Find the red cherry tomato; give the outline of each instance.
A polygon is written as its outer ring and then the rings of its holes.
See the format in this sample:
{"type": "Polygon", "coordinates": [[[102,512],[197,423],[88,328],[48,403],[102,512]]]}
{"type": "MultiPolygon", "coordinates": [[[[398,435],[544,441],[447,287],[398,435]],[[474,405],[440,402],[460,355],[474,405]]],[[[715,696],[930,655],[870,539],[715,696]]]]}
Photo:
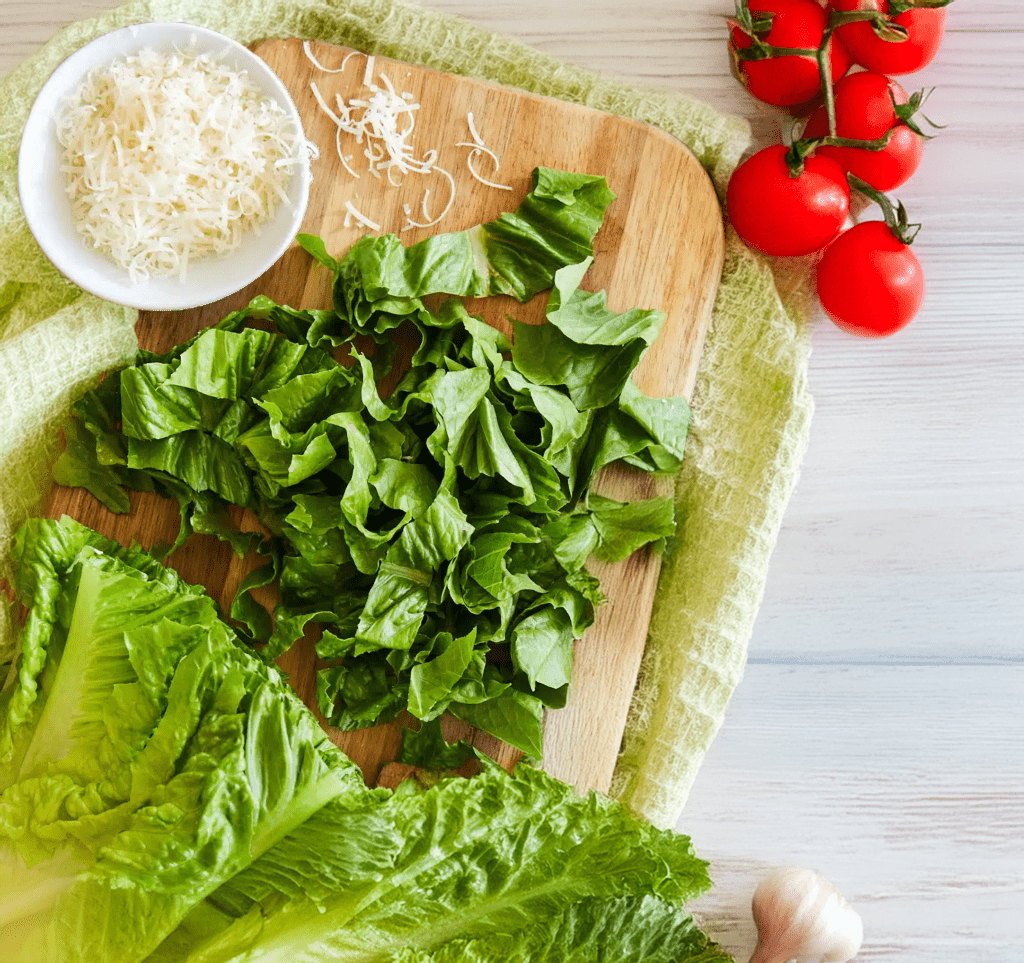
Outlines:
{"type": "MultiPolygon", "coordinates": [[[[897,118],[889,90],[898,105],[908,101],[908,94],[900,85],[881,74],[865,71],[846,75],[835,86],[836,133],[839,137],[875,141],[896,125],[887,145],[879,151],[860,148],[824,146],[817,148],[816,154],[831,158],[878,190],[889,191],[903,184],[918,169],[923,151],[923,139],[897,118]]],[[[826,109],[822,106],[810,117],[802,136],[806,138],[822,137],[829,133],[826,109]]]]}
{"type": "Polygon", "coordinates": [[[800,176],[792,177],[785,160],[787,148],[780,144],[760,150],[738,167],[731,178],[727,192],[727,207],[730,219],[739,236],[749,245],[766,254],[776,256],[798,256],[812,253],[824,247],[842,227],[849,213],[850,192],[844,171],[834,160],[823,157],[809,157],[800,176]]]}
{"type": "Polygon", "coordinates": [[[867,221],[858,224],[839,236],[824,253],[817,267],[817,292],[822,305],[834,323],[849,333],[864,337],[882,337],[890,335],[906,326],[918,312],[924,297],[924,278],[920,263],[908,246],[902,243],[883,221],[867,221]]]}
{"type": "MultiPolygon", "coordinates": [[[[791,106],[807,102],[819,93],[822,84],[815,56],[784,55],[763,60],[742,60],[738,68],[740,78],[750,93],[759,100],[777,106],[791,106]]],[[[753,14],[768,12],[775,14],[770,31],[761,39],[772,46],[812,50],[818,50],[827,24],[826,12],[812,0],[749,0],[749,8],[753,14]]],[[[849,69],[850,59],[834,36],[830,46],[830,65],[833,82],[849,69]]],[[[742,30],[732,27],[730,45],[733,50],[743,50],[751,45],[751,40],[742,30]]]]}
{"type": "MultiPolygon", "coordinates": [[[[877,35],[869,22],[860,22],[843,25],[835,32],[854,62],[870,70],[889,75],[910,73],[920,70],[932,61],[938,51],[943,37],[946,15],[945,8],[930,9],[920,8],[906,11],[891,19],[908,29],[909,37],[901,42],[888,42],[877,35]]],[[[872,10],[888,13],[890,0],[829,0],[830,7],[835,11],[872,10]]]]}

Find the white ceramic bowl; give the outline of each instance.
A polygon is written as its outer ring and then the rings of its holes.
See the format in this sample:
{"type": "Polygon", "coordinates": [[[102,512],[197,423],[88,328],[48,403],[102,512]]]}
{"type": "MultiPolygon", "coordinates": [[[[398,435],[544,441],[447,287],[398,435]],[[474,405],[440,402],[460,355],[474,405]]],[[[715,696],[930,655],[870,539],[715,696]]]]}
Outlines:
{"type": "Polygon", "coordinates": [[[52,263],[76,285],[106,300],[145,310],[177,310],[208,304],[237,291],[254,281],[284,254],[300,228],[308,200],[311,175],[303,137],[298,145],[301,157],[287,188],[290,205],[281,204],[273,217],[245,235],[239,246],[227,255],[190,260],[184,281],[170,275],[133,284],[126,269],[86,243],[74,226],[61,168],[61,148],[57,140],[54,118],[60,104],[75,93],[88,72],[149,47],[163,53],[175,49],[190,53],[223,54],[223,61],[233,69],[246,71],[250,80],[286,111],[301,133],[301,119],[285,86],[265,62],[235,41],[211,30],[183,23],[150,23],[119,29],[98,38],[76,51],[56,68],[36,98],[24,131],[19,151],[18,182],[21,204],[33,236],[52,263]]]}

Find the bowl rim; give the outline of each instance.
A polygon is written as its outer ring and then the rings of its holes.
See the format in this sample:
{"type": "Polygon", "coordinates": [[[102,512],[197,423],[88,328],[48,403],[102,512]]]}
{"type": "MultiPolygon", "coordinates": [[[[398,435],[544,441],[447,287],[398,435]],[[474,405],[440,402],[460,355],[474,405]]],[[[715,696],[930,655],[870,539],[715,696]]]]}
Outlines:
{"type": "Polygon", "coordinates": [[[182,310],[210,304],[239,291],[267,271],[291,247],[300,228],[308,205],[312,176],[302,117],[282,80],[264,60],[236,40],[211,29],[182,21],[146,21],[103,33],[76,50],[55,67],[38,92],[24,126],[18,152],[18,190],[21,209],[33,238],[54,267],[79,288],[104,300],[134,309],[157,311],[182,310]],[[126,271],[104,253],[88,248],[75,230],[77,246],[69,244],[70,236],[50,230],[52,211],[60,203],[40,197],[39,149],[42,137],[53,136],[53,109],[74,91],[90,70],[145,49],[170,45],[192,46],[196,53],[222,52],[234,58],[236,68],[246,70],[255,84],[283,108],[298,132],[298,162],[292,181],[298,183],[295,197],[289,184],[290,204],[279,207],[273,218],[246,234],[239,246],[221,257],[200,258],[190,263],[184,283],[176,276],[159,276],[146,282],[132,283],[126,271]],[[226,268],[259,237],[282,228],[287,213],[287,228],[269,251],[248,269],[232,272],[226,268]],[[99,257],[105,261],[104,271],[123,274],[123,281],[104,277],[86,262],[99,257]],[[204,283],[204,273],[211,275],[204,283]]]}

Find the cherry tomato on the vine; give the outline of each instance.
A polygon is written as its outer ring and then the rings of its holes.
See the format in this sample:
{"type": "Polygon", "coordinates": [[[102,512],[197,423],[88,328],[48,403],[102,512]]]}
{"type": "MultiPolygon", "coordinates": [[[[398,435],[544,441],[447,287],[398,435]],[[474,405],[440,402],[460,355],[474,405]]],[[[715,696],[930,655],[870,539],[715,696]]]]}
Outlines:
{"type": "MultiPolygon", "coordinates": [[[[761,60],[738,60],[739,78],[755,98],[776,106],[791,106],[806,103],[820,92],[821,79],[816,57],[812,55],[783,55],[761,60]]],[[[760,13],[774,13],[770,31],[759,39],[772,46],[817,51],[827,25],[827,13],[813,0],[749,0],[749,8],[755,17],[760,13]]],[[[830,66],[833,82],[848,70],[851,60],[834,35],[830,43],[830,66]]],[[[734,25],[731,30],[730,48],[734,51],[742,51],[751,46],[751,38],[734,25]]]]}
{"type": "Polygon", "coordinates": [[[905,327],[918,312],[924,297],[924,278],[920,263],[908,246],[900,241],[884,221],[864,221],[844,232],[826,250],[817,267],[817,293],[823,307],[835,324],[849,333],[864,337],[886,337],[905,327]]]}
{"type": "Polygon", "coordinates": [[[732,176],[727,191],[727,209],[734,228],[745,242],[765,254],[777,256],[797,256],[813,253],[824,247],[841,229],[849,213],[850,189],[843,169],[831,158],[815,156],[805,159],[803,172],[797,177],[792,176],[786,161],[787,147],[780,145],[763,148],[739,166],[732,176]]]}
{"type": "MultiPolygon", "coordinates": [[[[909,96],[900,85],[879,73],[864,71],[850,74],[842,78],[834,87],[836,132],[839,137],[863,140],[876,140],[895,127],[886,146],[880,150],[851,147],[824,146],[817,148],[817,155],[831,157],[846,170],[852,172],[880,191],[889,191],[905,183],[919,166],[923,151],[923,139],[897,117],[893,104],[906,104],[909,96]]],[[[805,138],[817,138],[829,134],[827,111],[822,107],[813,113],[801,135],[805,138]]]]}
{"type": "MultiPolygon", "coordinates": [[[[946,13],[945,8],[916,8],[904,12],[890,19],[908,30],[909,37],[901,42],[890,42],[878,36],[870,22],[857,22],[840,26],[836,33],[854,62],[868,69],[889,75],[910,73],[920,70],[932,61],[940,46],[944,32],[946,13]]],[[[878,11],[884,14],[889,13],[889,0],[829,0],[830,8],[837,11],[878,11]]]]}

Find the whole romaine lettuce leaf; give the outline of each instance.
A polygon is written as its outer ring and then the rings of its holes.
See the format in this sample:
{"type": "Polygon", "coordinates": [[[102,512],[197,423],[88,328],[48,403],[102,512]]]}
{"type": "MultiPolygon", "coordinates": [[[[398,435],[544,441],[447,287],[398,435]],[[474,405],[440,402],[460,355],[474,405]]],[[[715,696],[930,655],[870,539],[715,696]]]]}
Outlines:
{"type": "Polygon", "coordinates": [[[28,610],[20,660],[20,715],[13,717],[9,703],[4,720],[11,747],[0,805],[0,957],[6,961],[81,961],[121,963],[142,959],[207,895],[273,846],[330,801],[344,796],[374,802],[356,767],[335,748],[280,674],[241,643],[202,589],[186,584],[142,550],[121,549],[75,522],[36,519],[19,532],[17,588],[28,610]]]}
{"type": "Polygon", "coordinates": [[[29,519],[16,534],[12,557],[16,573],[13,589],[28,612],[18,637],[20,653],[14,677],[0,713],[0,793],[16,778],[51,687],[77,598],[77,581],[74,574],[77,558],[84,548],[91,546],[136,568],[157,585],[179,585],[183,594],[202,594],[202,590],[181,583],[174,572],[163,567],[151,555],[134,548],[125,548],[66,517],[60,520],[29,519]]]}
{"type": "Polygon", "coordinates": [[[648,827],[611,800],[594,795],[584,798],[541,772],[522,765],[512,777],[491,763],[470,779],[445,779],[425,790],[408,781],[372,817],[390,822],[400,844],[374,882],[366,871],[338,872],[352,861],[352,818],[330,806],[210,896],[202,919],[178,929],[150,959],[150,963],[271,961],[433,961],[467,959],[497,963],[508,958],[534,963],[557,961],[728,961],[728,957],[697,929],[682,904],[710,887],[705,863],[695,856],[688,838],[648,827]],[[311,853],[314,823],[322,843],[311,853]]]}

